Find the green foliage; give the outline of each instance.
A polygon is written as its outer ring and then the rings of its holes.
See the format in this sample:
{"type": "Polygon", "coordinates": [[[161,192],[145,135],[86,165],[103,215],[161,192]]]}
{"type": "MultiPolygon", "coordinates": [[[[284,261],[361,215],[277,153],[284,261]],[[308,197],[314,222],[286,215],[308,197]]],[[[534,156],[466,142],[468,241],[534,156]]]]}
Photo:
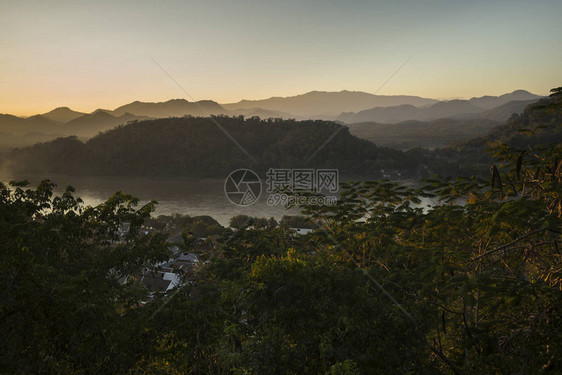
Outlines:
{"type": "Polygon", "coordinates": [[[11,152],[9,167],[16,173],[61,173],[77,175],[159,176],[224,177],[237,168],[250,168],[263,175],[269,168],[338,168],[341,174],[351,176],[371,176],[379,170],[380,164],[390,160],[401,160],[402,164],[415,171],[418,163],[398,151],[378,147],[371,143],[351,135],[346,127],[326,121],[301,121],[273,119],[261,120],[256,117],[249,118],[220,116],[215,120],[257,160],[252,161],[208,118],[191,117],[162,119],[133,122],[98,135],[84,143],[73,137],[59,139],[11,152]],[[321,150],[312,160],[308,161],[313,155],[311,150],[321,150]],[[330,142],[321,147],[328,138],[330,142]]]}
{"type": "MultiPolygon", "coordinates": [[[[194,373],[285,373],[372,374],[401,373],[539,373],[543,369],[557,372],[561,367],[562,266],[558,249],[562,216],[559,211],[561,191],[559,148],[554,147],[527,154],[509,154],[510,148],[496,148],[502,166],[494,173],[494,182],[472,179],[432,179],[418,189],[387,181],[343,183],[337,206],[306,206],[308,217],[322,227],[309,236],[295,237],[285,226],[303,218],[285,217],[281,225],[243,225],[240,230],[219,233],[217,248],[208,255],[209,261],[189,282],[167,297],[160,296],[145,304],[147,293],[134,282],[118,283],[121,276],[132,275],[145,265],[166,257],[164,234],[138,235],[142,223],[146,223],[154,204],[134,210],[137,200],[120,192],[99,207],[85,207],[68,191],[60,197],[52,197],[52,185],[45,181],[34,191],[21,184],[1,188],[2,290],[2,367],[14,372],[194,373]],[[442,202],[432,207],[419,206],[423,196],[442,202]],[[126,235],[119,231],[123,223],[131,224],[126,235]]],[[[201,221],[213,226],[213,219],[180,217],[162,217],[147,221],[163,231],[181,229],[201,221]]],[[[251,223],[250,217],[236,219],[251,223]]]]}
{"type": "MultiPolygon", "coordinates": [[[[524,154],[505,145],[497,145],[496,154],[502,164],[503,173],[494,166],[492,182],[475,179],[433,179],[420,189],[408,188],[386,181],[351,183],[344,186],[338,206],[306,207],[307,212],[325,225],[324,231],[314,232],[324,251],[322,255],[336,262],[349,262],[367,271],[414,319],[421,330],[427,330],[426,340],[466,373],[538,373],[543,369],[561,372],[562,337],[560,333],[562,298],[562,264],[559,249],[562,224],[562,177],[559,144],[547,148],[538,147],[524,154]],[[433,207],[420,207],[417,196],[437,199],[442,203],[433,207]]],[[[443,362],[443,370],[450,366],[443,362]]]]}
{"type": "Polygon", "coordinates": [[[284,215],[280,221],[279,225],[284,228],[306,228],[311,229],[316,227],[316,225],[306,217],[301,215],[284,215]]]}
{"type": "Polygon", "coordinates": [[[486,152],[494,149],[499,144],[514,150],[522,151],[537,150],[562,143],[562,97],[559,93],[559,89],[553,89],[553,93],[548,97],[528,106],[523,113],[511,117],[506,124],[496,128],[484,136],[447,148],[430,153],[426,153],[424,164],[429,165],[430,171],[446,176],[466,176],[477,175],[482,177],[486,175],[489,167],[494,161],[493,154],[486,152]]]}
{"type": "Polygon", "coordinates": [[[268,219],[266,218],[251,217],[247,215],[236,215],[230,219],[229,225],[231,228],[240,229],[250,227],[261,229],[267,228],[272,229],[276,228],[280,224],[272,217],[268,219]]]}
{"type": "Polygon", "coordinates": [[[192,234],[201,238],[207,238],[208,236],[224,234],[225,229],[223,226],[210,216],[193,216],[178,214],[174,214],[172,215],[160,215],[155,218],[150,218],[146,220],[146,225],[153,228],[162,233],[173,235],[180,233],[192,234]]]}
{"type": "Polygon", "coordinates": [[[163,236],[157,235],[142,236],[138,234],[140,226],[154,208],[154,202],[135,210],[138,199],[118,192],[105,203],[95,207],[84,207],[79,199],[74,198],[70,187],[62,196],[52,197],[53,184],[43,181],[36,190],[26,188],[27,183],[14,183],[11,188],[0,185],[0,323],[3,339],[0,345],[0,369],[10,373],[66,373],[79,369],[86,372],[119,372],[127,368],[135,354],[143,347],[130,346],[128,331],[136,329],[135,311],[141,299],[147,294],[133,282],[124,282],[126,276],[134,274],[146,264],[167,258],[163,236]],[[118,229],[126,223],[130,224],[130,230],[123,238],[118,229]]]}

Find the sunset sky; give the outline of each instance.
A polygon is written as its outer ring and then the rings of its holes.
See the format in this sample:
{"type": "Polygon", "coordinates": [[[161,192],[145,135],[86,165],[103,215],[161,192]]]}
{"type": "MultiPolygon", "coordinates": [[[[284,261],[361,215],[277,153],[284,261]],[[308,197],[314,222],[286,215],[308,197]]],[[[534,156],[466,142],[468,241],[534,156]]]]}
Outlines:
{"type": "Polygon", "coordinates": [[[195,1],[88,1],[0,0],[0,113],[27,115],[45,112],[59,106],[68,106],[75,110],[89,112],[98,108],[113,108],[132,101],[162,101],[185,96],[152,60],[150,55],[196,99],[211,99],[222,103],[300,94],[313,90],[338,91],[347,89],[374,93],[409,57],[414,56],[379,93],[384,95],[405,94],[436,98],[465,97],[502,94],[519,88],[546,95],[551,87],[562,86],[561,0],[516,1],[433,1],[407,0],[370,1],[294,0],[279,1],[217,0],[195,1]]]}

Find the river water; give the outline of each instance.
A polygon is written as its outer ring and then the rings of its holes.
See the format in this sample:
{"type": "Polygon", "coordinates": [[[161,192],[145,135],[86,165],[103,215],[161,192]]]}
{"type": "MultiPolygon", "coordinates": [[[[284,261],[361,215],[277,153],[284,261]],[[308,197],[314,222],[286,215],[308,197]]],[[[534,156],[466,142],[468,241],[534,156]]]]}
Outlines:
{"type": "Polygon", "coordinates": [[[268,205],[265,190],[256,202],[248,206],[237,206],[228,200],[224,191],[225,180],[215,179],[143,178],[119,177],[36,176],[30,177],[17,177],[2,175],[0,181],[6,183],[12,180],[18,180],[28,179],[34,188],[43,179],[48,178],[57,185],[55,194],[61,194],[69,184],[76,189],[75,196],[81,198],[86,205],[96,205],[105,201],[117,191],[121,191],[139,198],[142,204],[154,200],[158,201],[154,215],[179,213],[193,216],[200,215],[209,215],[223,225],[227,226],[231,217],[242,214],[250,216],[280,218],[284,215],[295,215],[299,213],[296,209],[288,209],[280,205],[268,205]]]}
{"type": "MultiPolygon", "coordinates": [[[[296,208],[287,209],[284,205],[268,205],[266,187],[262,185],[262,194],[256,202],[247,206],[236,205],[229,201],[225,193],[225,180],[219,179],[158,178],[107,177],[61,176],[16,176],[0,175],[0,181],[6,184],[11,180],[19,181],[27,178],[33,188],[42,180],[47,179],[56,184],[55,194],[61,195],[69,184],[76,189],[74,195],[81,198],[86,205],[95,206],[105,201],[118,191],[130,194],[140,199],[139,206],[153,200],[158,202],[153,216],[162,215],[168,215],[176,213],[194,216],[203,215],[211,216],[224,226],[228,226],[231,216],[242,215],[280,219],[285,215],[297,215],[301,212],[296,208]]],[[[420,206],[425,207],[437,204],[436,200],[423,198],[420,206]]]]}

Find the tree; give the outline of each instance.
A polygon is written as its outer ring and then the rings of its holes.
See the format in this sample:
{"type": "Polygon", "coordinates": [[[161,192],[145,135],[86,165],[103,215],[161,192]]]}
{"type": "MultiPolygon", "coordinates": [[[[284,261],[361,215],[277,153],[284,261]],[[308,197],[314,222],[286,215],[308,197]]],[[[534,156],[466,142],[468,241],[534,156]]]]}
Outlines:
{"type": "Polygon", "coordinates": [[[154,208],[154,202],[135,210],[138,199],[118,192],[106,202],[96,207],[84,207],[81,201],[73,197],[71,186],[60,196],[53,196],[53,184],[43,180],[35,190],[27,188],[27,183],[13,183],[11,187],[0,185],[0,287],[1,291],[0,322],[3,339],[0,345],[0,368],[11,373],[122,372],[142,349],[142,342],[134,346],[129,344],[139,336],[139,323],[135,318],[140,301],[146,299],[146,292],[128,276],[134,275],[144,266],[166,258],[167,252],[163,235],[139,235],[140,226],[154,208]],[[126,234],[122,233],[123,224],[129,224],[130,229],[126,234]]]}

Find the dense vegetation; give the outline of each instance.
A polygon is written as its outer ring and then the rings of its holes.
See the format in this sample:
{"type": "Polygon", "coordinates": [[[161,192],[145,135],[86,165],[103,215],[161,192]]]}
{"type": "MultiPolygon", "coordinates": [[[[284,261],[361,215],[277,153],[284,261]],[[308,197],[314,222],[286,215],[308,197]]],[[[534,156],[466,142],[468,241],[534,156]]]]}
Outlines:
{"type": "Polygon", "coordinates": [[[175,235],[179,233],[191,234],[200,238],[206,238],[206,237],[223,233],[224,229],[216,220],[209,216],[194,216],[178,214],[174,214],[172,215],[160,215],[157,217],[152,217],[146,220],[146,226],[168,235],[175,235]]]}
{"type": "Polygon", "coordinates": [[[512,116],[506,124],[494,129],[484,136],[480,137],[429,153],[421,151],[428,157],[427,163],[431,165],[431,171],[444,176],[457,176],[482,175],[494,160],[488,151],[492,148],[500,146],[521,152],[528,152],[532,149],[540,149],[549,145],[562,143],[562,87],[551,90],[552,94],[548,97],[528,106],[522,114],[512,116]]]}
{"type": "Polygon", "coordinates": [[[244,167],[263,173],[269,168],[338,168],[341,175],[371,177],[379,176],[381,168],[399,168],[414,175],[418,165],[417,161],[398,151],[378,147],[369,142],[350,135],[348,129],[337,124],[323,121],[263,120],[256,118],[245,119],[241,117],[216,117],[220,126],[249,153],[249,157],[209,118],[184,117],[135,122],[101,134],[84,143],[72,136],[14,151],[9,158],[12,171],[17,175],[38,173],[96,175],[143,176],[225,177],[233,170],[244,167]],[[326,142],[325,148],[320,146],[326,142]]]}
{"type": "MultiPolygon", "coordinates": [[[[148,294],[132,276],[123,284],[123,275],[135,275],[142,268],[168,257],[164,234],[141,234],[139,230],[153,208],[153,203],[136,210],[137,200],[120,192],[99,207],[84,207],[69,189],[62,197],[51,197],[52,185],[45,181],[35,190],[19,185],[0,187],[0,327],[3,337],[0,347],[0,368],[7,373],[238,374],[357,374],[420,373],[424,374],[555,373],[562,372],[562,262],[559,249],[562,232],[562,150],[560,144],[526,153],[500,146],[492,182],[473,179],[436,179],[416,190],[385,181],[351,183],[342,186],[341,198],[336,206],[307,207],[308,216],[323,227],[306,236],[296,236],[282,225],[252,225],[252,220],[235,231],[228,229],[215,236],[216,246],[200,255],[206,261],[183,287],[146,303],[148,294]],[[422,196],[439,198],[442,204],[429,208],[416,206],[422,196]],[[132,228],[124,238],[118,230],[124,222],[132,228]]],[[[211,218],[186,218],[187,228],[214,227],[211,218]]],[[[168,228],[169,217],[150,223],[168,228]]]]}
{"type": "Polygon", "coordinates": [[[222,374],[485,374],[490,373],[529,374],[562,373],[562,165],[562,142],[545,144],[555,139],[560,110],[561,90],[503,130],[506,141],[493,145],[492,181],[475,178],[433,178],[420,187],[410,188],[384,180],[343,184],[337,205],[304,207],[308,219],[288,217],[281,221],[236,217],[229,228],[223,228],[210,217],[179,216],[150,218],[155,202],[137,208],[138,199],[119,192],[98,207],[85,207],[69,187],[62,196],[52,196],[53,185],[46,180],[33,190],[22,182],[0,187],[0,369],[3,373],[222,374]],[[181,230],[183,237],[182,250],[198,252],[202,261],[199,269],[172,292],[149,299],[149,291],[138,282],[139,271],[169,258],[168,236],[181,230]],[[317,230],[305,236],[296,236],[290,227],[308,223],[317,230]],[[527,122],[537,141],[530,145],[528,135],[518,143],[522,123],[527,122]],[[421,197],[435,198],[441,203],[428,208],[419,206],[421,197]],[[203,248],[195,237],[206,235],[210,238],[203,248]],[[145,235],[146,224],[156,229],[145,235]]]}
{"type": "Polygon", "coordinates": [[[25,188],[25,184],[16,184],[11,190],[0,184],[0,322],[2,337],[0,344],[0,373],[50,373],[111,372],[126,365],[129,357],[139,349],[131,346],[132,334],[141,334],[144,317],[135,312],[140,299],[147,294],[139,285],[132,283],[122,285],[118,280],[124,276],[134,274],[145,264],[166,259],[165,237],[161,235],[138,236],[140,226],[154,208],[153,202],[139,209],[132,208],[139,202],[134,197],[119,193],[100,206],[85,208],[69,188],[62,196],[52,197],[53,185],[45,181],[34,190],[25,188]],[[128,222],[131,229],[127,237],[118,243],[120,226],[128,222]]]}

